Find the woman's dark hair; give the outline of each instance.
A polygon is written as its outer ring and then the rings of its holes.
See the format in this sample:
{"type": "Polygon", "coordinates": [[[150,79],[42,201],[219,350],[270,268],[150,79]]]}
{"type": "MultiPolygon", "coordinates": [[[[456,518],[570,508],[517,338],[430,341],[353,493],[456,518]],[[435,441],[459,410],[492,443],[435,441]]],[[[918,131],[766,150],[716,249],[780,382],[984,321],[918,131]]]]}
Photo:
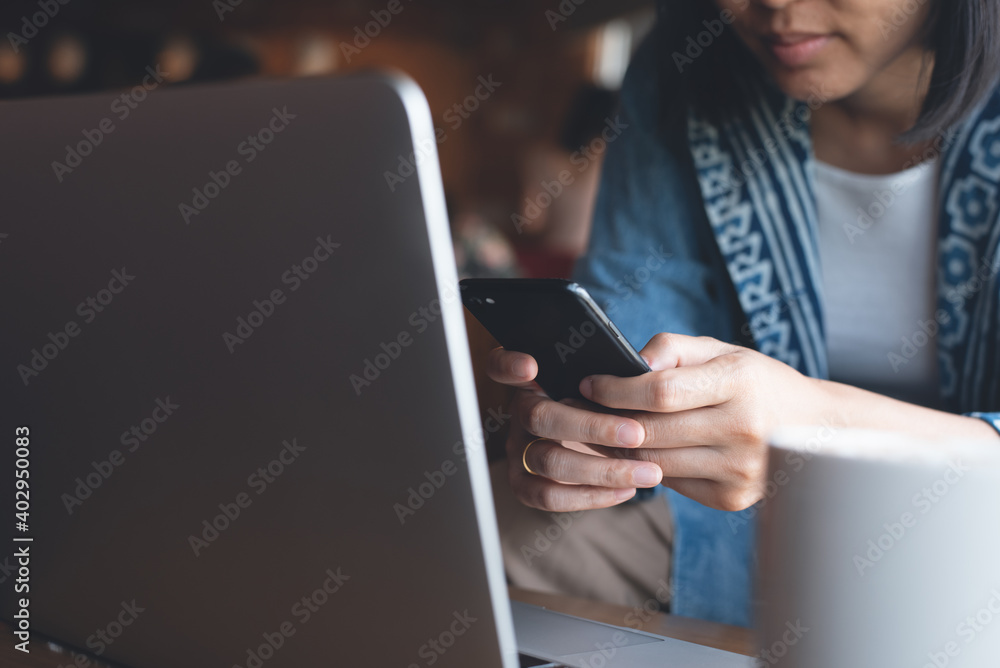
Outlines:
{"type": "MultiPolygon", "coordinates": [[[[764,77],[761,67],[730,26],[724,24],[722,13],[712,0],[658,0],[659,20],[658,24],[662,89],[665,96],[680,95],[709,117],[717,121],[738,113],[744,104],[745,80],[764,77]],[[721,24],[725,27],[718,36],[712,31],[721,24]]],[[[1000,3],[996,0],[924,0],[932,3],[926,38],[928,47],[935,55],[928,93],[916,125],[900,139],[911,143],[932,139],[962,121],[997,84],[1000,76],[1000,3]]],[[[667,108],[676,109],[677,105],[666,104],[667,108]]]]}
{"type": "Polygon", "coordinates": [[[576,152],[600,135],[606,124],[608,118],[614,111],[618,104],[618,96],[616,92],[590,84],[585,84],[578,89],[570,105],[569,110],[561,128],[558,143],[561,148],[568,153],[576,152]]]}

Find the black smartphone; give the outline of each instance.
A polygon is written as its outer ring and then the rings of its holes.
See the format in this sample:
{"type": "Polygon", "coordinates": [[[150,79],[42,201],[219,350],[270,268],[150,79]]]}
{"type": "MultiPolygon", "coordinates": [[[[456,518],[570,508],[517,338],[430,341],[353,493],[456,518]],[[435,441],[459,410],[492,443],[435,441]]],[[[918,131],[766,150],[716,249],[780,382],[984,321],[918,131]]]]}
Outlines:
{"type": "Polygon", "coordinates": [[[505,349],[529,354],[537,360],[539,370],[536,382],[553,399],[580,398],[579,384],[585,377],[596,374],[632,377],[651,371],[645,361],[581,286],[571,281],[558,279],[464,279],[459,284],[464,305],[505,349]]]}

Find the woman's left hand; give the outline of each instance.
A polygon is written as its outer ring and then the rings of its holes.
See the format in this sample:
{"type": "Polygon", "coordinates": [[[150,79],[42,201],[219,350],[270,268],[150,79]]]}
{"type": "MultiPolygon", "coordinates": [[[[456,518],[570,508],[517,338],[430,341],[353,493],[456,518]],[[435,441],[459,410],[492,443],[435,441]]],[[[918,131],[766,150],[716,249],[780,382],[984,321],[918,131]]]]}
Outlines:
{"type": "Polygon", "coordinates": [[[820,412],[826,404],[822,382],[805,376],[787,365],[755,351],[704,337],[699,338],[670,334],[658,334],[640,351],[653,371],[637,377],[592,376],[581,382],[580,391],[587,399],[636,420],[645,427],[645,440],[640,448],[633,450],[596,446],[597,450],[611,457],[641,459],[657,463],[664,473],[663,484],[708,506],[726,510],[743,510],[762,498],[767,465],[767,436],[779,425],[812,425],[824,420],[820,412]]]}

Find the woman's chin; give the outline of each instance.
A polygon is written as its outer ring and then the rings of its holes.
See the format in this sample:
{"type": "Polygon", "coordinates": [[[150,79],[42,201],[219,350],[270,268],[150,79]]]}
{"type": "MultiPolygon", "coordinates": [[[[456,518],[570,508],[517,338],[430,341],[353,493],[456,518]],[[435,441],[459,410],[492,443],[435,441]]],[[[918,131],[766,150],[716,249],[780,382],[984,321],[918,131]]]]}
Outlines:
{"type": "Polygon", "coordinates": [[[783,68],[775,70],[771,68],[771,77],[780,90],[793,99],[814,104],[822,104],[847,97],[850,93],[851,87],[837,81],[837,76],[833,72],[817,67],[792,70],[783,68]]]}

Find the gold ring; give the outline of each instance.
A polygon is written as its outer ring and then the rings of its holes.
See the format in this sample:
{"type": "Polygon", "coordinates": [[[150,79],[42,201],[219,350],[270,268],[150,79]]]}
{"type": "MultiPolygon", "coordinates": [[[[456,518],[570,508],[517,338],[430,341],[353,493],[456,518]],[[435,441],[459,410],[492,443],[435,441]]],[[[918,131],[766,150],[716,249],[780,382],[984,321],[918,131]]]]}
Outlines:
{"type": "Polygon", "coordinates": [[[536,438],[528,443],[523,452],[522,457],[522,463],[525,470],[530,474],[534,476],[538,476],[539,474],[532,470],[529,466],[526,460],[526,455],[529,448],[535,443],[539,441],[548,440],[552,439],[540,438],[536,438]]]}

